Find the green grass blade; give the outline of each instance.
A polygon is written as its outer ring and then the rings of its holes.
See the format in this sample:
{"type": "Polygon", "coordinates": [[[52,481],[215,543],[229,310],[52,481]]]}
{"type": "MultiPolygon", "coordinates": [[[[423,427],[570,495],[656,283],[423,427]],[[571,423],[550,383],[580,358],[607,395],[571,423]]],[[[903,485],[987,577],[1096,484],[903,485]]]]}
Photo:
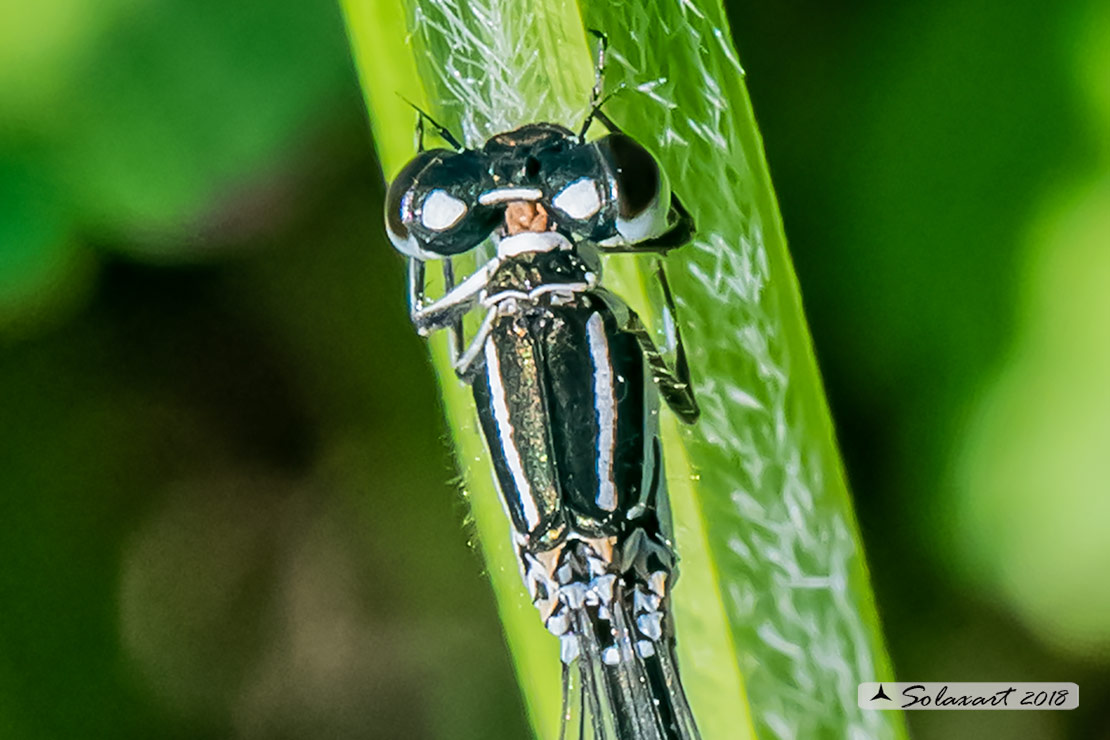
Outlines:
{"type": "Polygon", "coordinates": [[[855,704],[856,682],[891,678],[846,485],[758,130],[721,6],[714,2],[639,5],[589,2],[584,13],[588,26],[606,29],[617,61],[608,72],[610,86],[623,82],[642,93],[618,96],[611,108],[632,133],[660,153],[677,192],[683,194],[700,227],[694,247],[671,260],[671,271],[703,411],[699,425],[668,446],[668,465],[674,459],[673,448],[681,445],[698,480],[690,493],[700,509],[759,736],[765,737],[901,737],[905,732],[900,715],[860,711],[855,704]]]}
{"type": "MultiPolygon", "coordinates": [[[[549,120],[573,127],[585,115],[593,66],[584,27],[603,29],[612,43],[607,89],[628,85],[607,107],[613,117],[660,156],[675,188],[698,220],[698,239],[668,260],[704,417],[692,430],[664,418],[667,469],[683,572],[675,592],[681,661],[692,703],[706,738],[781,737],[905,737],[901,715],[857,710],[856,682],[891,678],[848,494],[757,129],[721,7],[712,0],[665,4],[508,0],[409,0],[402,17],[396,6],[365,0],[342,0],[387,177],[412,154],[412,119],[395,92],[422,103],[471,145],[528,121],[549,120]]],[[[545,632],[523,592],[508,541],[508,527],[492,485],[469,394],[449,372],[442,339],[432,349],[479,533],[524,695],[538,735],[552,738],[557,726],[559,695],[557,645],[545,632]]],[[[606,282],[651,319],[658,317],[649,296],[648,263],[616,258],[607,261],[606,282]]]]}

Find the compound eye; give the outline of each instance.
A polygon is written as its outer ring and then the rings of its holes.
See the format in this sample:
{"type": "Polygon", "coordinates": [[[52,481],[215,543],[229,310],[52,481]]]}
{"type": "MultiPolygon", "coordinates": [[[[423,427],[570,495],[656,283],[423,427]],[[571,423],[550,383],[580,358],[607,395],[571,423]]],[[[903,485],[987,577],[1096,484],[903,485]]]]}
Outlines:
{"type": "Polygon", "coordinates": [[[571,218],[579,220],[587,220],[600,210],[601,204],[597,183],[593,178],[583,177],[570,183],[557,194],[551,203],[571,218]]]}
{"type": "Polygon", "coordinates": [[[647,150],[629,136],[616,132],[596,141],[596,146],[606,162],[616,187],[618,217],[615,225],[616,230],[626,243],[633,243],[657,236],[666,230],[669,207],[669,189],[657,161],[647,150]]]}
{"type": "Polygon", "coordinates": [[[652,206],[660,194],[661,179],[659,166],[653,156],[644,148],[629,136],[622,134],[611,134],[598,141],[598,146],[610,166],[617,185],[620,216],[625,219],[635,218],[652,206]]]}
{"type": "Polygon", "coordinates": [[[467,204],[442,189],[436,189],[431,191],[424,200],[421,210],[420,219],[423,226],[432,231],[444,231],[453,227],[464,217],[468,210],[467,204]]]}
{"type": "Polygon", "coordinates": [[[409,229],[414,216],[412,212],[414,196],[425,171],[447,153],[442,150],[428,150],[418,154],[398,173],[389,186],[385,201],[385,221],[387,234],[396,249],[404,253],[415,257],[420,247],[409,229]]]}
{"type": "Polygon", "coordinates": [[[388,235],[397,250],[409,256],[424,260],[435,259],[465,252],[485,240],[499,222],[503,207],[486,207],[478,202],[478,194],[488,188],[487,165],[481,153],[470,150],[455,152],[440,149],[421,152],[396,176],[388,191],[386,202],[386,223],[388,235]]]}

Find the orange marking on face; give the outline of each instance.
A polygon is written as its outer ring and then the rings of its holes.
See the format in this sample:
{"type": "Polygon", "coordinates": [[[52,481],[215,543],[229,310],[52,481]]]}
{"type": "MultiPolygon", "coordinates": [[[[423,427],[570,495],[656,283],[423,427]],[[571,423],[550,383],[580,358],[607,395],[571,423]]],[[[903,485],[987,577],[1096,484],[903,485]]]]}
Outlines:
{"type": "Polygon", "coordinates": [[[505,223],[506,233],[510,236],[524,232],[545,232],[548,227],[548,214],[541,204],[528,201],[513,201],[508,204],[505,211],[505,223]]]}

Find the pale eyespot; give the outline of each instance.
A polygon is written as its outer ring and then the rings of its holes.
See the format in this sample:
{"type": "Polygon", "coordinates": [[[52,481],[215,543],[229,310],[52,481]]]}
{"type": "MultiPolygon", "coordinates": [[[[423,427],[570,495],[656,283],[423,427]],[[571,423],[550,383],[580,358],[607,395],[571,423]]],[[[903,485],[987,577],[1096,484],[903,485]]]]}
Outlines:
{"type": "Polygon", "coordinates": [[[464,202],[452,196],[442,189],[436,189],[431,191],[425,199],[421,211],[421,222],[424,227],[436,231],[443,231],[452,227],[458,223],[467,212],[467,207],[464,202]]]}
{"type": "Polygon", "coordinates": [[[552,201],[554,206],[574,219],[585,220],[597,213],[601,206],[596,184],[592,178],[583,177],[567,185],[552,201]]]}

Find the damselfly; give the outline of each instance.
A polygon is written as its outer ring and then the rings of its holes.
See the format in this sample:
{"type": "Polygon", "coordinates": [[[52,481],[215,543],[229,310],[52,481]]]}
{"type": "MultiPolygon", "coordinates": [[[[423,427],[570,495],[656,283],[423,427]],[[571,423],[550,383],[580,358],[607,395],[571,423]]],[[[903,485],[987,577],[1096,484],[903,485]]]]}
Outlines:
{"type": "MultiPolygon", "coordinates": [[[[564,733],[604,740],[693,740],[699,735],[678,674],[670,599],[676,568],[656,412],[660,395],[681,420],[692,424],[699,416],[680,335],[676,329],[674,364],[669,364],[634,311],[600,284],[600,253],[664,252],[688,242],[694,227],[653,156],[600,111],[599,82],[586,120],[577,133],[556,124],[534,123],[492,137],[481,148],[471,149],[421,111],[418,153],[389,186],[386,208],[386,227],[393,245],[409,258],[409,297],[412,322],[422,336],[446,328],[455,372],[471,387],[526,587],[547,628],[562,640],[564,733]],[[496,254],[456,285],[452,258],[475,249],[489,238],[496,244],[496,254]],[[438,300],[425,301],[426,262],[442,261],[446,291],[438,300]],[[423,127],[426,120],[454,150],[423,148],[423,127]],[[595,119],[610,130],[603,138],[587,142],[586,133],[595,119]],[[474,311],[481,317],[469,338],[464,337],[464,317],[474,311]]],[[[673,300],[660,262],[655,270],[669,312],[674,313],[673,300]]]]}

